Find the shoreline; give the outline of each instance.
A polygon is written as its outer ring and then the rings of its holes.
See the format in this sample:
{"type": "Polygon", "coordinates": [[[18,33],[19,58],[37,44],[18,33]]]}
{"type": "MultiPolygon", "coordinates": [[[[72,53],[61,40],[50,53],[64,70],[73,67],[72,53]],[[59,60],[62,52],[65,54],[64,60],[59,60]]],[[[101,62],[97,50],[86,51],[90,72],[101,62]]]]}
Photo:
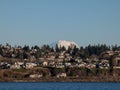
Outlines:
{"type": "Polygon", "coordinates": [[[120,82],[120,78],[115,78],[111,77],[108,79],[96,77],[90,78],[92,79],[88,78],[78,78],[69,77],[65,78],[47,78],[33,79],[28,79],[30,78],[24,79],[1,79],[0,82],[92,82],[90,83],[94,82],[92,83],[97,82],[99,83],[100,82],[108,83],[109,82],[114,82],[115,83],[120,82]]]}

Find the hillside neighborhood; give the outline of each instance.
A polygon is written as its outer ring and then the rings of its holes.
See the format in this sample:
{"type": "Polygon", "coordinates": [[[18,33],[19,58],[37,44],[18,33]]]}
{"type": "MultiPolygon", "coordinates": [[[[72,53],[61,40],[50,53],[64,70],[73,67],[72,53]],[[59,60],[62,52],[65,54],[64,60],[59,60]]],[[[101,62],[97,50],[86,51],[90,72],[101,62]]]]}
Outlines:
{"type": "Polygon", "coordinates": [[[106,77],[105,78],[110,76],[119,78],[120,76],[120,71],[119,73],[120,65],[120,47],[116,45],[115,46],[97,45],[91,45],[84,47],[79,47],[72,43],[73,44],[69,44],[67,48],[66,47],[65,45],[58,45],[57,43],[55,47],[51,47],[48,45],[44,45],[41,47],[37,46],[37,45],[30,48],[29,46],[25,45],[24,47],[18,46],[13,47],[7,43],[6,45],[0,45],[0,77],[1,77],[0,81],[16,79],[15,80],[27,79],[28,80],[30,79],[37,80],[45,78],[49,79],[50,78],[60,79],[61,78],[82,78],[93,77],[93,76],[102,78],[106,77]]]}

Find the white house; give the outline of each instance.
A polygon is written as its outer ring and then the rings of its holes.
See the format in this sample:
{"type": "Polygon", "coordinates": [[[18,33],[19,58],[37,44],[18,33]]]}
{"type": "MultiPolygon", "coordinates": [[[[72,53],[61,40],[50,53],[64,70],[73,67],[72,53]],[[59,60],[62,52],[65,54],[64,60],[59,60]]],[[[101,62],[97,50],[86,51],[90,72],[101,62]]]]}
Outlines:
{"type": "Polygon", "coordinates": [[[67,75],[66,73],[61,73],[57,74],[56,78],[57,76],[57,78],[64,77],[64,78],[68,76],[67,75]]]}
{"type": "Polygon", "coordinates": [[[44,66],[48,66],[48,62],[46,61],[45,61],[41,64],[44,66]]]}
{"type": "Polygon", "coordinates": [[[16,63],[12,65],[11,64],[10,69],[20,69],[21,67],[24,63],[22,62],[14,62],[16,63]]]}
{"type": "Polygon", "coordinates": [[[44,76],[41,74],[32,74],[28,77],[33,78],[40,78],[44,76]]]}
{"type": "Polygon", "coordinates": [[[30,69],[38,65],[34,63],[26,63],[26,69],[30,69]]]}

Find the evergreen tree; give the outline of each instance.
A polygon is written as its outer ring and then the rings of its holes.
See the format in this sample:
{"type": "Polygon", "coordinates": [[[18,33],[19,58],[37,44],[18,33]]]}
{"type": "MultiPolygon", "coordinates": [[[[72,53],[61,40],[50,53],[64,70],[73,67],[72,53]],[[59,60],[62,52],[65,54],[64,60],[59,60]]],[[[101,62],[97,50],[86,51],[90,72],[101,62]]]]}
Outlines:
{"type": "Polygon", "coordinates": [[[26,44],[23,48],[23,50],[27,52],[31,50],[30,49],[28,45],[27,47],[26,44]]]}
{"type": "Polygon", "coordinates": [[[61,47],[61,51],[66,51],[66,49],[63,45],[63,47],[61,47]]]}
{"type": "Polygon", "coordinates": [[[54,48],[52,46],[51,51],[52,52],[54,52],[54,48]]]}
{"type": "Polygon", "coordinates": [[[33,48],[37,50],[40,50],[39,46],[35,45],[33,48]]]}
{"type": "Polygon", "coordinates": [[[56,46],[55,48],[56,52],[60,52],[60,50],[57,44],[56,45],[56,46]]]}
{"type": "Polygon", "coordinates": [[[1,45],[0,48],[0,55],[3,55],[3,51],[1,45]]]}

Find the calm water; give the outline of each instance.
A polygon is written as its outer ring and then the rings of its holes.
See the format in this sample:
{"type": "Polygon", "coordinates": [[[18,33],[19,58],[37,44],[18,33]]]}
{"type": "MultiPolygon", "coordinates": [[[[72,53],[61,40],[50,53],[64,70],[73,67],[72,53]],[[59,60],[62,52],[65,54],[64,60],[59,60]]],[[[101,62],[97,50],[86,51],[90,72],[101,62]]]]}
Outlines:
{"type": "Polygon", "coordinates": [[[0,90],[120,90],[120,83],[68,83],[64,82],[62,83],[63,82],[60,83],[56,82],[58,83],[49,82],[48,84],[47,82],[43,83],[2,83],[1,81],[0,86],[0,90]]]}

